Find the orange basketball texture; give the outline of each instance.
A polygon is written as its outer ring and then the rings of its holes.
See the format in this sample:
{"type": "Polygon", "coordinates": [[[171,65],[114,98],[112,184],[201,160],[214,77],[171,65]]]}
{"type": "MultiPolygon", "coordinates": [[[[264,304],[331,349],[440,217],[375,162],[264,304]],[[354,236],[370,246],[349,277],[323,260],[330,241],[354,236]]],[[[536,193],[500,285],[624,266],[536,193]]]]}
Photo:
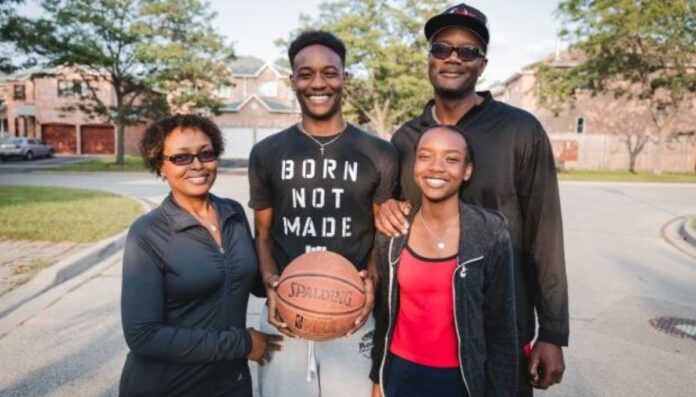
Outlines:
{"type": "Polygon", "coordinates": [[[280,316],[292,331],[304,338],[317,341],[325,341],[343,336],[352,328],[366,302],[364,282],[353,265],[345,258],[338,254],[328,251],[306,253],[294,259],[286,268],[281,275],[277,289],[277,309],[280,316]]]}

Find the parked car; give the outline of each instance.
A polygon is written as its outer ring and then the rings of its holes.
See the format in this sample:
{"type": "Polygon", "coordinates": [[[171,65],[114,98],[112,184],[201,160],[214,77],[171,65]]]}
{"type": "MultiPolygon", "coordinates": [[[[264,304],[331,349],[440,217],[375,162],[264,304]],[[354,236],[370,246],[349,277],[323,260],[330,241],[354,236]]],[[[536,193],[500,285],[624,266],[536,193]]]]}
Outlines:
{"type": "Polygon", "coordinates": [[[55,149],[51,146],[38,139],[25,137],[12,137],[0,143],[0,158],[4,160],[11,157],[22,157],[27,160],[31,160],[37,157],[52,157],[55,153],[55,149]]]}

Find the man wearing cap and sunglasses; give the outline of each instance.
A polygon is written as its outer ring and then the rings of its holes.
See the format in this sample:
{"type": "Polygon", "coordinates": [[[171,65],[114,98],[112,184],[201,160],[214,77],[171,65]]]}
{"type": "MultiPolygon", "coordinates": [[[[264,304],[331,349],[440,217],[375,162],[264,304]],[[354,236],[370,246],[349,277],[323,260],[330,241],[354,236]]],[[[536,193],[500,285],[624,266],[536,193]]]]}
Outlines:
{"type": "Polygon", "coordinates": [[[429,19],[425,26],[425,35],[429,42],[428,75],[434,90],[434,99],[427,104],[422,115],[404,124],[393,136],[392,142],[399,152],[401,170],[399,193],[402,201],[390,200],[382,205],[375,222],[378,229],[389,236],[405,233],[409,227],[405,215],[419,205],[420,194],[411,176],[414,168],[414,146],[423,131],[436,124],[456,125],[463,129],[475,155],[477,172],[461,187],[460,196],[463,201],[502,212],[507,218],[513,243],[516,283],[516,303],[521,351],[518,396],[532,396],[532,387],[543,389],[561,381],[565,367],[562,349],[568,342],[568,300],[560,203],[554,160],[549,140],[542,126],[534,116],[522,110],[494,100],[489,92],[476,92],[475,87],[487,64],[486,52],[490,38],[485,14],[467,4],[458,4],[429,19]],[[531,345],[536,330],[535,313],[539,323],[535,344],[531,345]]]}

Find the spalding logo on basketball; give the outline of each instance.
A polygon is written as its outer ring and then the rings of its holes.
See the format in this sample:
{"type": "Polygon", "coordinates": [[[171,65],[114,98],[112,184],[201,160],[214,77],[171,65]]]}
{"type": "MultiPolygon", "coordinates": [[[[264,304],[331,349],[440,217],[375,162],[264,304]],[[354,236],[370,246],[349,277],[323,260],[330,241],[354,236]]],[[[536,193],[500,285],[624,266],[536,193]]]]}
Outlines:
{"type": "Polygon", "coordinates": [[[353,265],[345,258],[338,254],[328,251],[321,252],[308,252],[294,259],[286,268],[281,275],[277,289],[278,300],[277,307],[278,313],[291,330],[304,338],[317,341],[325,341],[343,336],[352,329],[366,301],[364,282],[353,265]]]}

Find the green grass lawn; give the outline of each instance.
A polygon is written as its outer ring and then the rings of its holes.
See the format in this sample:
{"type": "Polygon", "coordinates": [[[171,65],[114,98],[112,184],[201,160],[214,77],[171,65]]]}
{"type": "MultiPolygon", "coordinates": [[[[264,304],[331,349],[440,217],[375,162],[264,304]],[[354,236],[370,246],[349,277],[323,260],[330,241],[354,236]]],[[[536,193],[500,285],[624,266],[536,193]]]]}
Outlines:
{"type": "Polygon", "coordinates": [[[0,238],[44,241],[95,242],[119,232],[128,227],[136,217],[142,213],[142,207],[137,201],[109,193],[78,189],[47,187],[0,186],[0,238]]]}
{"type": "Polygon", "coordinates": [[[48,171],[58,171],[99,172],[147,172],[148,170],[144,167],[142,158],[139,156],[125,156],[124,161],[125,163],[123,167],[116,165],[114,156],[108,156],[110,157],[105,157],[67,165],[49,169],[45,169],[48,171]]]}
{"type": "Polygon", "coordinates": [[[627,171],[597,171],[572,170],[558,173],[559,180],[566,181],[600,181],[623,182],[666,182],[689,183],[696,183],[696,173],[683,173],[663,172],[661,176],[656,176],[649,172],[641,172],[634,174],[627,171]]]}

